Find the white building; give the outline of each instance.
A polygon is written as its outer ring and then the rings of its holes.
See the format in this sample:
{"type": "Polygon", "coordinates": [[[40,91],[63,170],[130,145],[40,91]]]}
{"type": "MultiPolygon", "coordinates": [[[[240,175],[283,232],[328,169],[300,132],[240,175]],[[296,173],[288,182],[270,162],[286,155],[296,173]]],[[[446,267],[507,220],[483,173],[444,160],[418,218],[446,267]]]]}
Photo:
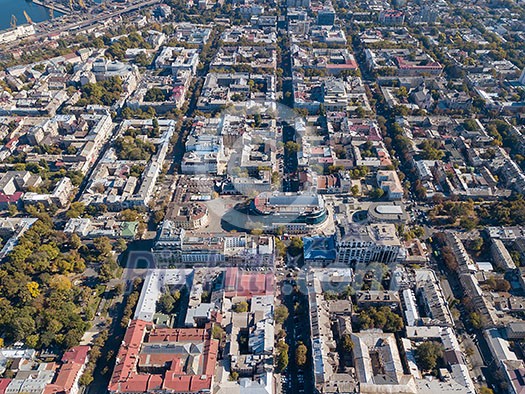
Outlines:
{"type": "Polygon", "coordinates": [[[145,321],[152,322],[156,309],[157,302],[160,297],[168,286],[176,286],[181,287],[185,285],[191,285],[193,278],[193,270],[189,269],[151,269],[145,279],[135,312],[134,319],[139,319],[145,321]]]}
{"type": "Polygon", "coordinates": [[[416,394],[417,390],[414,376],[405,374],[394,334],[386,334],[379,330],[369,330],[358,333],[351,334],[353,345],[354,364],[360,385],[360,393],[411,393],[416,394]]]}
{"type": "Polygon", "coordinates": [[[401,243],[396,233],[395,224],[373,224],[366,226],[358,226],[350,224],[339,228],[337,243],[338,254],[337,259],[339,263],[346,264],[368,264],[372,262],[392,263],[396,261],[401,251],[401,243]]]}
{"type": "Polygon", "coordinates": [[[381,170],[377,172],[376,179],[379,187],[385,192],[390,200],[399,200],[403,198],[403,188],[400,181],[398,174],[395,170],[381,170]]]}
{"type": "Polygon", "coordinates": [[[492,239],[491,252],[494,264],[504,270],[512,270],[516,268],[515,264],[510,254],[507,249],[503,243],[500,239],[492,239]]]}

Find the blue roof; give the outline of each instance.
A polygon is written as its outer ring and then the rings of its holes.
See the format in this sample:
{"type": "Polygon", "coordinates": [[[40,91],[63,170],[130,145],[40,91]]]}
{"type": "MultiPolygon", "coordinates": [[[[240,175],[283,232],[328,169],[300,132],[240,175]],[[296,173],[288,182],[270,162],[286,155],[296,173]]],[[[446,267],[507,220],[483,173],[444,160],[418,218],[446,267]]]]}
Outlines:
{"type": "Polygon", "coordinates": [[[304,260],[317,260],[321,259],[328,260],[336,260],[336,255],[335,236],[326,237],[317,236],[313,237],[303,237],[303,242],[304,260]]]}

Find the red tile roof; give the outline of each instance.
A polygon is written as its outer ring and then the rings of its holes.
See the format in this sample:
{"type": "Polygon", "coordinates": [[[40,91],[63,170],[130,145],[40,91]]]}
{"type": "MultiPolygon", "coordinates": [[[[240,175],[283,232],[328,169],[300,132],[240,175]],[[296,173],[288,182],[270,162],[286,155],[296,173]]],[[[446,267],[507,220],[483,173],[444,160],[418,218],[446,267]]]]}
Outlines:
{"type": "Polygon", "coordinates": [[[178,392],[199,392],[203,390],[211,390],[217,357],[219,342],[211,338],[211,323],[205,329],[191,328],[170,328],[152,329],[148,334],[151,324],[140,320],[133,320],[127,329],[123,343],[118,353],[116,366],[108,388],[111,393],[125,393],[130,392],[137,393],[163,389],[178,392]],[[184,356],[170,352],[164,353],[160,352],[152,354],[140,353],[143,342],[148,343],[176,342],[181,343],[203,343],[203,351],[199,361],[199,375],[188,374],[185,368],[184,356]],[[170,365],[163,373],[151,374],[141,373],[136,369],[142,365],[153,366],[160,368],[170,365]]]}
{"type": "Polygon", "coordinates": [[[207,334],[205,329],[193,328],[162,328],[160,329],[154,329],[149,333],[148,342],[152,343],[159,342],[185,342],[204,341],[207,334]]]}
{"type": "Polygon", "coordinates": [[[44,393],[45,394],[65,393],[66,394],[70,393],[80,377],[82,369],[88,358],[88,355],[90,348],[89,346],[77,346],[69,350],[63,355],[62,360],[63,364],[56,376],[55,382],[46,386],[44,393]]]}
{"type": "Polygon", "coordinates": [[[346,62],[348,63],[342,64],[327,64],[326,67],[328,69],[339,69],[348,70],[346,69],[354,70],[358,68],[358,66],[357,62],[353,60],[350,60],[346,62]]]}
{"type": "Polygon", "coordinates": [[[90,348],[89,346],[76,346],[65,352],[62,358],[62,363],[72,362],[80,364],[84,364],[87,358],[90,348]]]}
{"type": "Polygon", "coordinates": [[[171,373],[167,373],[164,381],[163,388],[166,389],[172,390],[175,392],[198,392],[202,390],[207,390],[211,389],[213,376],[206,375],[198,376],[193,375],[175,376],[171,373]]]}
{"type": "Polygon", "coordinates": [[[167,353],[157,354],[147,354],[141,353],[139,356],[139,366],[143,366],[152,367],[162,368],[169,363],[171,364],[170,370],[173,370],[182,375],[183,371],[182,359],[177,355],[167,353]]]}
{"type": "Polygon", "coordinates": [[[228,290],[235,289],[236,283],[237,282],[238,268],[236,267],[230,267],[226,269],[225,278],[225,289],[228,290]]]}
{"type": "Polygon", "coordinates": [[[16,192],[11,195],[7,195],[3,193],[0,192],[0,203],[15,203],[22,197],[23,193],[24,192],[16,192]]]}
{"type": "Polygon", "coordinates": [[[125,334],[124,339],[117,356],[117,362],[110,382],[109,389],[112,391],[119,391],[123,390],[118,388],[124,383],[125,385],[131,379],[135,380],[136,377],[141,375],[135,375],[137,358],[146,330],[146,328],[150,323],[140,320],[132,320],[125,334]]]}
{"type": "Polygon", "coordinates": [[[258,272],[244,272],[240,271],[236,268],[228,268],[226,272],[225,281],[225,293],[226,297],[239,296],[243,296],[247,297],[252,296],[273,294],[274,290],[274,278],[272,274],[266,274],[258,272]]]}
{"type": "Polygon", "coordinates": [[[0,378],[0,394],[5,394],[6,389],[7,387],[10,383],[12,379],[4,378],[0,378]]]}

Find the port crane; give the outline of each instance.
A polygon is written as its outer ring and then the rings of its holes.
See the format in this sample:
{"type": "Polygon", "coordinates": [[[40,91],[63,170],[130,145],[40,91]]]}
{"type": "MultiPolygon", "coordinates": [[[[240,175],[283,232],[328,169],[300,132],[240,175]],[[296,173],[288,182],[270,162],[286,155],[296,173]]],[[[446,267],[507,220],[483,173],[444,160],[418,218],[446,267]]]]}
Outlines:
{"type": "MultiPolygon", "coordinates": [[[[78,1],[78,5],[83,9],[87,9],[87,7],[84,1],[85,0],[76,0],[78,1]]],[[[74,7],[74,2],[73,0],[69,0],[69,7],[72,11],[74,7]]]]}

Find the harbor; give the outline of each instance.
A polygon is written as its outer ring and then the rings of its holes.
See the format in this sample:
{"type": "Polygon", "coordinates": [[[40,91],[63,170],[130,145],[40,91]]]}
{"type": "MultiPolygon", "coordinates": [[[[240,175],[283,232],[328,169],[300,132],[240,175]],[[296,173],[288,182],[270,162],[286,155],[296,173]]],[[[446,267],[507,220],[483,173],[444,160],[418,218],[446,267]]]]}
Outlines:
{"type": "Polygon", "coordinates": [[[32,3],[48,9],[54,12],[58,12],[61,14],[68,14],[71,10],[63,5],[54,1],[47,1],[47,2],[40,0],[32,0],[32,3]]]}
{"type": "Polygon", "coordinates": [[[29,17],[32,22],[37,23],[52,19],[52,18],[61,16],[63,13],[56,9],[52,10],[36,2],[21,0],[0,0],[0,7],[3,11],[0,15],[0,30],[4,30],[8,29],[14,25],[18,26],[31,22],[26,18],[29,17]]]}

